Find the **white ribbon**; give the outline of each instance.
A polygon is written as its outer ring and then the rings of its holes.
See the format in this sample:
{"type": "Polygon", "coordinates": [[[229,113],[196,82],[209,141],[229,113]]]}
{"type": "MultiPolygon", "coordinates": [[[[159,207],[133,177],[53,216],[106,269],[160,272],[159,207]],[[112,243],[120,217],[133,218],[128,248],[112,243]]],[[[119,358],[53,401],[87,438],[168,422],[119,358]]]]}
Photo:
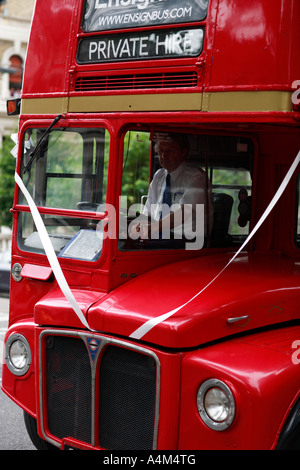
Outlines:
{"type": "Polygon", "coordinates": [[[53,247],[47,231],[36,205],[19,175],[15,171],[15,180],[27,201],[37,230],[42,244],[50,265],[52,269],[53,273],[62,292],[70,304],[72,308],[83,325],[90,330],[90,328],[83,313],[80,308],[66,280],[53,247]]]}
{"type": "MultiPolygon", "coordinates": [[[[45,226],[37,208],[32,198],[19,175],[15,172],[15,180],[27,201],[45,252],[58,284],[62,292],[70,304],[80,321],[87,329],[91,329],[72,292],[66,280],[51,242],[45,226]]],[[[160,323],[166,320],[185,307],[199,296],[223,273],[250,241],[273,209],[285,190],[299,163],[300,159],[300,150],[280,186],[266,210],[245,241],[223,269],[203,288],[194,296],[182,305],[171,311],[157,317],[149,320],[131,334],[130,337],[136,339],[140,339],[153,328],[160,323]]]]}
{"type": "Polygon", "coordinates": [[[172,316],[185,307],[199,296],[221,275],[234,260],[245,247],[249,242],[258,230],[273,209],[285,190],[297,167],[299,163],[300,159],[300,150],[276,193],[270,203],[258,222],[253,229],[245,241],[239,249],[234,255],[223,269],[203,288],[194,296],[182,305],[171,311],[157,317],[149,320],[131,334],[130,337],[136,339],[140,339],[144,336],[153,328],[157,325],[166,320],[172,316]]]}

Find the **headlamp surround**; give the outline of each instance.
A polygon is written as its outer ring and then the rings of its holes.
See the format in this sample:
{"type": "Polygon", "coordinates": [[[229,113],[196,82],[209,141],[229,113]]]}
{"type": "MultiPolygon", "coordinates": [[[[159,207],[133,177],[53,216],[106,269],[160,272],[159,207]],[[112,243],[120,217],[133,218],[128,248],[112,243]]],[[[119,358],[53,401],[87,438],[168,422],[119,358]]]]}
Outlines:
{"type": "Polygon", "coordinates": [[[209,379],[200,385],[197,395],[197,405],[199,414],[204,423],[210,428],[217,431],[222,431],[227,429],[232,423],[234,419],[236,410],[235,401],[233,394],[229,387],[224,382],[217,379],[209,379]]]}
{"type": "Polygon", "coordinates": [[[20,334],[14,333],[8,339],[5,345],[5,358],[6,364],[8,368],[14,375],[21,376],[25,375],[29,369],[31,362],[31,352],[29,344],[27,340],[24,336],[20,334]]]}

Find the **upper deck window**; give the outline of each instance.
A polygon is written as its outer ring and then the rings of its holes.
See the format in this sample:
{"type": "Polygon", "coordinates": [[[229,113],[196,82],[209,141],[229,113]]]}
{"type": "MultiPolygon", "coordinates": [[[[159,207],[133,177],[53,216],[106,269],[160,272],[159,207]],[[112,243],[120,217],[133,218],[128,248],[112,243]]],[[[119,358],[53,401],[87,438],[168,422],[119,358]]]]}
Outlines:
{"type": "MultiPolygon", "coordinates": [[[[47,137],[43,139],[44,129],[33,128],[27,130],[24,137],[23,146],[23,155],[21,165],[21,174],[24,184],[38,207],[52,243],[57,255],[66,258],[73,258],[91,261],[99,257],[102,250],[101,230],[98,230],[99,224],[104,217],[106,197],[106,183],[108,166],[109,134],[105,129],[87,129],[73,128],[53,129],[47,137]],[[98,213],[94,217],[88,213],[98,213]]],[[[18,205],[20,211],[19,218],[18,243],[23,250],[44,253],[41,241],[36,229],[30,212],[26,208],[28,203],[20,191],[18,205]]]]}
{"type": "Polygon", "coordinates": [[[203,21],[207,17],[208,0],[187,0],[183,3],[182,0],[85,0],[82,25],[84,32],[109,31],[117,29],[179,24],[203,21]]]}

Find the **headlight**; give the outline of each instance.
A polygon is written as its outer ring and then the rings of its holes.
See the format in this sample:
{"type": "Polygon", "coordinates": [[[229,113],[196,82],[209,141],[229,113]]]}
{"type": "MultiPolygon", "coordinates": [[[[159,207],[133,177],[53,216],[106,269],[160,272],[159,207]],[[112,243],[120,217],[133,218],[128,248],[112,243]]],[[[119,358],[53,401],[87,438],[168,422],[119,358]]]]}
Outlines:
{"type": "Polygon", "coordinates": [[[21,376],[25,374],[28,370],[30,366],[31,362],[31,354],[30,347],[28,342],[24,336],[19,334],[12,334],[8,339],[5,346],[5,358],[6,364],[10,371],[15,375],[21,376]]]}
{"type": "Polygon", "coordinates": [[[218,431],[222,431],[228,428],[232,424],[235,414],[235,402],[234,397],[229,387],[222,381],[215,379],[211,379],[204,382],[200,387],[197,394],[197,405],[200,416],[205,424],[212,429],[218,431]]]}

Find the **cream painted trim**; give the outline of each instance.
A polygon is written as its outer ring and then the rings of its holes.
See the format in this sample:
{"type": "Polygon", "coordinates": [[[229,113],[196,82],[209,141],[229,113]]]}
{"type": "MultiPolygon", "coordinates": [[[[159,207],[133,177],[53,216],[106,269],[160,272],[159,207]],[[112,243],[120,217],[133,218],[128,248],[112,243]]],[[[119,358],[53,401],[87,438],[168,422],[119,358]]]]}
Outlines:
{"type": "Polygon", "coordinates": [[[22,99],[21,114],[56,114],[88,112],[111,112],[164,111],[182,111],[187,110],[196,111],[200,111],[202,106],[202,94],[197,93],[160,94],[126,95],[94,96],[87,96],[56,98],[22,99]]]}
{"type": "Polygon", "coordinates": [[[28,98],[22,99],[21,104],[21,114],[53,114],[55,115],[60,114],[64,114],[68,112],[68,97],[58,98],[28,98]]]}
{"type": "Polygon", "coordinates": [[[203,93],[203,104],[202,111],[209,112],[259,112],[277,111],[290,112],[292,111],[292,98],[290,92],[278,91],[237,91],[233,92],[223,92],[203,93]]]}
{"type": "Polygon", "coordinates": [[[225,92],[197,93],[142,94],[136,95],[75,96],[58,98],[29,98],[22,99],[22,103],[21,114],[53,114],[99,112],[137,112],[141,111],[145,112],[156,111],[191,111],[214,112],[292,112],[292,99],[291,92],[281,91],[236,91],[234,92],[225,92]]]}
{"type": "Polygon", "coordinates": [[[69,103],[69,112],[114,112],[123,111],[127,112],[146,111],[182,111],[187,110],[200,111],[202,106],[202,94],[195,93],[191,94],[177,93],[175,94],[152,94],[130,95],[93,96],[81,97],[71,97],[69,103]]]}

